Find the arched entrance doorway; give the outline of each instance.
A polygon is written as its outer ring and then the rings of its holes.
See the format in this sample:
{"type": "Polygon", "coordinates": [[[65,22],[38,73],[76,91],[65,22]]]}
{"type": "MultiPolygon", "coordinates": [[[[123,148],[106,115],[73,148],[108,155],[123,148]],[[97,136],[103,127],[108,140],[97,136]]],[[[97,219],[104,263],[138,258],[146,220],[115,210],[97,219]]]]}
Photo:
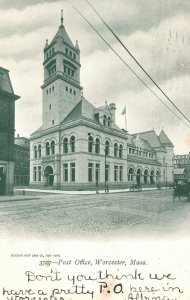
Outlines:
{"type": "Polygon", "coordinates": [[[141,182],[141,173],[142,175],[141,169],[138,169],[137,172],[136,178],[137,184],[140,184],[141,182]]]}
{"type": "Polygon", "coordinates": [[[151,170],[150,177],[150,183],[153,184],[154,184],[154,170],[151,170]]]}
{"type": "Polygon", "coordinates": [[[54,180],[54,174],[52,166],[48,165],[45,169],[44,171],[44,175],[45,181],[48,186],[53,186],[54,180]]]}
{"type": "Polygon", "coordinates": [[[144,184],[147,184],[148,180],[148,172],[147,168],[144,172],[144,184]]]}
{"type": "Polygon", "coordinates": [[[6,187],[6,172],[4,167],[0,167],[0,195],[5,195],[6,187]]]}

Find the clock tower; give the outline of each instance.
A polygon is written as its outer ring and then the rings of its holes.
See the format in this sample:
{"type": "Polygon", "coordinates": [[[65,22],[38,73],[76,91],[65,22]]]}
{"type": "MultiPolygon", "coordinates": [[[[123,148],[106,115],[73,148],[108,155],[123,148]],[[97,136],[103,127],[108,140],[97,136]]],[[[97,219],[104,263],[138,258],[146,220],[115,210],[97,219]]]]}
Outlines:
{"type": "Polygon", "coordinates": [[[82,88],[80,85],[80,51],[77,40],[75,46],[73,44],[70,38],[67,33],[63,24],[63,11],[61,11],[61,23],[56,34],[53,39],[49,44],[47,39],[44,49],[44,60],[43,64],[44,68],[44,81],[42,86],[43,94],[43,129],[49,128],[53,126],[59,125],[76,105],[81,99],[81,92],[82,88]]]}

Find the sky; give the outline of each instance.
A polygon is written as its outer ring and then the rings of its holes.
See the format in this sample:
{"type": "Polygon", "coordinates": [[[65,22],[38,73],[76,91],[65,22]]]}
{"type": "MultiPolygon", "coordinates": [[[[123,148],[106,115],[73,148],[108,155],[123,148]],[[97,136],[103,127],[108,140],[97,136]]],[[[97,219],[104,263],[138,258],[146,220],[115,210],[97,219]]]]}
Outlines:
{"type": "MultiPolygon", "coordinates": [[[[110,44],[160,98],[166,104],[173,109],[164,97],[136,65],[90,8],[84,0],[73,0],[63,1],[45,0],[41,1],[33,0],[0,0],[0,43],[1,47],[0,66],[10,70],[10,75],[15,94],[21,95],[21,99],[16,101],[16,115],[15,124],[16,134],[27,137],[41,125],[42,117],[42,93],[41,86],[43,82],[43,50],[47,37],[50,43],[56,33],[60,24],[60,12],[63,8],[65,28],[74,44],[78,40],[81,53],[81,84],[84,88],[84,97],[96,106],[102,106],[106,101],[110,103],[115,102],[117,107],[116,114],[116,122],[121,128],[125,128],[125,119],[121,113],[126,104],[127,128],[130,134],[154,129],[159,134],[163,128],[175,147],[173,151],[177,154],[189,153],[190,149],[190,128],[186,125],[173,114],[137,79],[72,7],[69,2],[73,3],[98,30],[110,44]]],[[[190,118],[190,35],[189,29],[190,11],[189,0],[98,0],[90,0],[91,4],[99,11],[104,19],[117,34],[121,40],[172,101],[190,118]]]]}

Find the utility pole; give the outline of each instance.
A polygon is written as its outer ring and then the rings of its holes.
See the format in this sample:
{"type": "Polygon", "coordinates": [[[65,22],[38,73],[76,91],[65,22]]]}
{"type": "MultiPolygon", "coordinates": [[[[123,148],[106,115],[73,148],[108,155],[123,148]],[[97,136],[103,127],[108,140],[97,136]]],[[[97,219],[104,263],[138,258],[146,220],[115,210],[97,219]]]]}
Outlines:
{"type": "Polygon", "coordinates": [[[106,161],[107,152],[106,154],[106,145],[104,150],[105,152],[105,194],[107,190],[106,181],[107,183],[107,173],[106,170],[107,172],[106,166],[107,162],[106,161]]]}

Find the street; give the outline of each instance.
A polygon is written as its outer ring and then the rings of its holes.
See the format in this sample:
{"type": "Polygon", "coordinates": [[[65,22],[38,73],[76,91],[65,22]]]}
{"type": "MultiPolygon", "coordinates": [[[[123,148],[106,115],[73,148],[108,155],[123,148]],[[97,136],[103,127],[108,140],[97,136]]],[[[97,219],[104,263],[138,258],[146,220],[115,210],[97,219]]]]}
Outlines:
{"type": "Polygon", "coordinates": [[[36,238],[43,239],[51,238],[54,239],[102,239],[139,238],[163,238],[184,237],[189,235],[190,231],[190,205],[185,198],[172,200],[172,190],[150,191],[136,192],[83,195],[50,194],[34,196],[33,199],[14,201],[0,201],[0,212],[1,216],[0,223],[0,233],[1,237],[11,238],[14,237],[28,239],[36,238]]]}

